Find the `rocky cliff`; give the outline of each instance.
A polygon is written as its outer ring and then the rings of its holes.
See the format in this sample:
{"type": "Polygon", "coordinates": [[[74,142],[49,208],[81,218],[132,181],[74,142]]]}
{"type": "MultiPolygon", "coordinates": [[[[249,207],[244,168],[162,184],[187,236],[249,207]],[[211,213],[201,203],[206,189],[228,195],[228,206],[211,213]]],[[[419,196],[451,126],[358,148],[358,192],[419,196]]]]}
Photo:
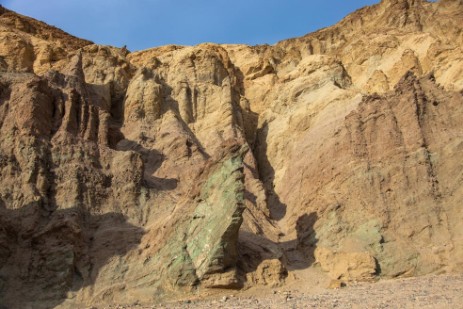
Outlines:
{"type": "Polygon", "coordinates": [[[463,1],[383,0],[378,4],[358,10],[334,26],[271,46],[217,45],[167,46],[131,53],[125,49],[93,44],[50,26],[0,7],[0,303],[7,308],[75,307],[94,304],[148,302],[216,288],[239,289],[262,285],[280,285],[297,270],[309,268],[343,282],[462,271],[463,263],[463,164],[459,156],[463,151],[463,1]]]}

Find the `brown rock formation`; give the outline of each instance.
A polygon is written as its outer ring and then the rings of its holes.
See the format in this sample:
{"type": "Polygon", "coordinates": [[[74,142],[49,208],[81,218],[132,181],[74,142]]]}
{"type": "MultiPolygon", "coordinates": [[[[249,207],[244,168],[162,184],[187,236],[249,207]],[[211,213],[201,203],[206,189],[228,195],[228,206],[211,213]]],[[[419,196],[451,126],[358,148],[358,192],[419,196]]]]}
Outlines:
{"type": "Polygon", "coordinates": [[[349,281],[461,271],[463,260],[462,164],[459,156],[463,143],[463,28],[463,3],[458,0],[383,0],[379,4],[358,10],[334,26],[271,46],[257,46],[204,44],[192,47],[168,46],[132,53],[117,48],[96,45],[0,7],[0,303],[12,308],[80,307],[100,303],[150,302],[188,292],[200,293],[209,288],[247,288],[257,285],[282,285],[288,273],[317,265],[334,280],[349,281]]]}

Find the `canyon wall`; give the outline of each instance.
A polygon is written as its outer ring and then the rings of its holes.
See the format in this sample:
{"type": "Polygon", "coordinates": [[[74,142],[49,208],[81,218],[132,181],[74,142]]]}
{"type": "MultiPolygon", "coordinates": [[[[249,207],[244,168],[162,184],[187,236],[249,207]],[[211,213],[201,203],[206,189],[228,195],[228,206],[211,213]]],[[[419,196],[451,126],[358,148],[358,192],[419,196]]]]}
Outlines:
{"type": "Polygon", "coordinates": [[[197,46],[165,46],[132,53],[123,48],[98,45],[72,36],[56,28],[0,7],[0,303],[10,308],[71,307],[111,303],[151,302],[214,289],[244,289],[262,285],[281,286],[294,270],[312,268],[333,279],[345,282],[457,272],[463,268],[463,185],[463,121],[463,1],[383,0],[378,4],[358,10],[335,25],[302,37],[262,46],[201,44],[197,46]]]}

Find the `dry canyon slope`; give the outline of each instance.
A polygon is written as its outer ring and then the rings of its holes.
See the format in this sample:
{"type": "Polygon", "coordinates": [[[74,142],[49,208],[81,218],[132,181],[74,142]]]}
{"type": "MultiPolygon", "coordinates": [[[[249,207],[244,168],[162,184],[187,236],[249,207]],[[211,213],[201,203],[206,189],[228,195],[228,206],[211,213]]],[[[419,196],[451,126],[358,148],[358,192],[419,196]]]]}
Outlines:
{"type": "Polygon", "coordinates": [[[0,308],[80,308],[121,304],[150,304],[211,294],[229,295],[244,291],[281,289],[293,286],[321,289],[329,284],[353,286],[364,282],[430,275],[457,275],[463,271],[463,0],[385,0],[352,13],[337,24],[305,36],[262,46],[202,44],[197,46],[166,46],[135,52],[126,49],[94,44],[0,6],[0,308]]]}

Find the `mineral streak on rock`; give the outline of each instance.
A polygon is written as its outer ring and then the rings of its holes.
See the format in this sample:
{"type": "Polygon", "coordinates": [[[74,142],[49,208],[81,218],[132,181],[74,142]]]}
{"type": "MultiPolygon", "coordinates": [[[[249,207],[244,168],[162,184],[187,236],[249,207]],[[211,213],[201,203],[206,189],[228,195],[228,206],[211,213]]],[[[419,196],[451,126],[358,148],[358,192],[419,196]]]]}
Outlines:
{"type": "Polygon", "coordinates": [[[351,282],[462,271],[463,262],[462,155],[463,147],[463,3],[459,0],[383,0],[378,4],[358,10],[335,25],[299,38],[258,46],[203,44],[196,46],[165,46],[132,53],[123,48],[98,45],[72,36],[56,28],[0,7],[0,304],[9,308],[74,308],[97,304],[148,302],[216,289],[245,289],[261,285],[279,286],[296,277],[299,270],[308,269],[341,285],[351,282]]]}

